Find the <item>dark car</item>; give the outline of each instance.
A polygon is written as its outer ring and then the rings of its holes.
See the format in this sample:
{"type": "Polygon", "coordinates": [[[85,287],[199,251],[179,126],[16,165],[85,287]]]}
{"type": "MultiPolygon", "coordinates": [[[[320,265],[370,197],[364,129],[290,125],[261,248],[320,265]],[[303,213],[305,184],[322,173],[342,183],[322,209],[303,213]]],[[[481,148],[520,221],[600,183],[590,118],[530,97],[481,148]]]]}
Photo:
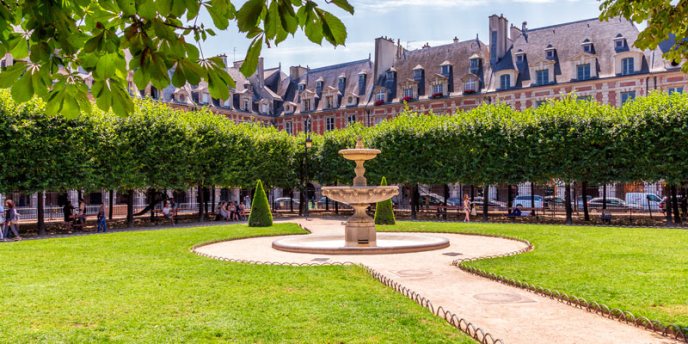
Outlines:
{"type": "MultiPolygon", "coordinates": [[[[638,205],[628,204],[624,201],[618,198],[614,197],[606,197],[606,209],[613,210],[637,209],[641,209],[638,205]]],[[[598,211],[603,209],[604,202],[602,197],[597,197],[591,199],[588,203],[588,208],[593,211],[598,211]]]]}

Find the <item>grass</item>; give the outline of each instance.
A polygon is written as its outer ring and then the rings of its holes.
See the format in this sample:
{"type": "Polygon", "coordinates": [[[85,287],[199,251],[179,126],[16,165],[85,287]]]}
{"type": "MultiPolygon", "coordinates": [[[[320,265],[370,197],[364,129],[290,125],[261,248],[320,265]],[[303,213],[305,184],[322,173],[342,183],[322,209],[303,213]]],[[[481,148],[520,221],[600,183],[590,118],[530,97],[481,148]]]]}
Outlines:
{"type": "Polygon", "coordinates": [[[358,267],[274,267],[223,262],[198,256],[188,251],[192,245],[214,240],[264,235],[304,233],[297,225],[279,224],[272,227],[258,229],[235,225],[117,233],[21,242],[0,245],[0,258],[3,266],[0,275],[0,320],[0,342],[139,342],[148,343],[171,342],[302,343],[307,342],[328,343],[397,342],[438,343],[451,342],[472,343],[472,340],[413,302],[379,283],[358,267]]]}
{"type": "Polygon", "coordinates": [[[675,323],[684,327],[688,325],[688,231],[675,229],[631,228],[618,228],[583,226],[504,224],[409,222],[400,222],[396,225],[377,227],[382,230],[497,234],[503,236],[528,240],[535,246],[534,251],[516,256],[470,262],[469,265],[503,276],[559,291],[601,303],[666,323],[675,323]]]}

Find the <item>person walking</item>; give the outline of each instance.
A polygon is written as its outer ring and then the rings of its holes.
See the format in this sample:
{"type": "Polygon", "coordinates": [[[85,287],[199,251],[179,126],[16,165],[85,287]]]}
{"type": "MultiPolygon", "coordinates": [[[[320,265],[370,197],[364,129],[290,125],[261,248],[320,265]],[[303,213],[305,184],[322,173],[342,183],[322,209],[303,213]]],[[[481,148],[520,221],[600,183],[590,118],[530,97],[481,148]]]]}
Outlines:
{"type": "Polygon", "coordinates": [[[104,204],[101,204],[98,211],[97,218],[97,233],[103,232],[103,233],[107,232],[106,212],[104,204]]]}
{"type": "Polygon", "coordinates": [[[463,208],[465,215],[464,222],[470,222],[471,205],[470,198],[468,194],[464,194],[463,203],[463,208]]]}
{"type": "Polygon", "coordinates": [[[239,206],[239,215],[240,219],[244,220],[245,218],[245,205],[242,203],[240,203],[239,206]]]}
{"type": "Polygon", "coordinates": [[[9,235],[9,231],[11,230],[15,236],[14,240],[18,241],[23,239],[20,237],[18,227],[19,215],[16,209],[14,201],[10,200],[6,200],[5,205],[5,222],[3,228],[4,236],[6,239],[9,235]]]}
{"type": "Polygon", "coordinates": [[[80,229],[83,231],[86,223],[86,211],[87,209],[85,201],[83,197],[79,199],[77,221],[79,224],[80,229]]]}

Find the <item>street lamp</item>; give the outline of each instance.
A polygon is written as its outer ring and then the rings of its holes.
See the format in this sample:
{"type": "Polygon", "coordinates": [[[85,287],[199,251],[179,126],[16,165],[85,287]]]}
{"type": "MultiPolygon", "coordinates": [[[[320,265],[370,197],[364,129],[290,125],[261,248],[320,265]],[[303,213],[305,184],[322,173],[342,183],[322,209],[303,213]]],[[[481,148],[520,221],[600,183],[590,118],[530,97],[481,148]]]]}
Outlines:
{"type": "Polygon", "coordinates": [[[308,164],[309,160],[308,153],[308,149],[312,147],[312,140],[310,135],[311,118],[309,114],[305,128],[306,138],[304,144],[304,158],[305,156],[304,175],[305,173],[304,179],[305,183],[304,188],[304,198],[305,203],[304,214],[306,221],[308,218],[309,206],[308,201],[309,203],[308,187],[309,179],[308,164]]]}

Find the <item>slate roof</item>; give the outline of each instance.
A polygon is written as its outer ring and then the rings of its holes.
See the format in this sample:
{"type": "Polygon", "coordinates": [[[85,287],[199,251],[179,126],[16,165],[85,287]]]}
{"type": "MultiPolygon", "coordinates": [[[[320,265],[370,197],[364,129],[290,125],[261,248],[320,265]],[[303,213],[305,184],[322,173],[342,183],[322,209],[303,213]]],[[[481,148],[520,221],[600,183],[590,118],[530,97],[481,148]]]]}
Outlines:
{"type": "MultiPolygon", "coordinates": [[[[514,42],[503,58],[492,66],[494,72],[506,69],[519,69],[519,76],[517,86],[528,87],[531,83],[531,76],[534,72],[525,67],[536,65],[547,60],[545,51],[549,45],[556,50],[554,61],[555,65],[555,76],[557,82],[568,82],[576,78],[575,61],[584,52],[582,43],[588,39],[593,45],[593,56],[597,58],[597,69],[600,77],[614,76],[615,72],[614,56],[621,51],[615,48],[615,38],[620,35],[626,39],[627,47],[621,50],[642,52],[645,57],[640,72],[664,68],[665,62],[661,57],[661,49],[643,51],[632,46],[637,37],[639,32],[632,22],[621,18],[613,18],[605,22],[601,21],[597,18],[583,20],[527,30],[527,34],[512,38],[514,42]],[[525,62],[517,65],[515,53],[519,51],[525,52],[525,62]]],[[[492,89],[499,80],[494,79],[492,89]]]]}
{"type": "MultiPolygon", "coordinates": [[[[358,85],[359,75],[362,71],[367,75],[366,88],[365,93],[359,97],[358,106],[363,106],[370,96],[373,86],[372,78],[373,64],[371,60],[367,59],[354,61],[312,69],[308,69],[306,73],[296,80],[292,80],[293,85],[287,88],[285,94],[285,101],[289,101],[299,104],[299,93],[296,89],[299,83],[303,83],[306,91],[316,92],[316,81],[323,81],[323,96],[330,86],[338,90],[338,81],[341,76],[346,77],[346,84],[343,93],[339,95],[338,108],[347,108],[347,97],[353,94],[358,95],[358,85]]],[[[325,101],[316,101],[317,106],[315,111],[323,111],[325,106],[325,101]]],[[[301,113],[300,105],[294,113],[301,113]]]]}

